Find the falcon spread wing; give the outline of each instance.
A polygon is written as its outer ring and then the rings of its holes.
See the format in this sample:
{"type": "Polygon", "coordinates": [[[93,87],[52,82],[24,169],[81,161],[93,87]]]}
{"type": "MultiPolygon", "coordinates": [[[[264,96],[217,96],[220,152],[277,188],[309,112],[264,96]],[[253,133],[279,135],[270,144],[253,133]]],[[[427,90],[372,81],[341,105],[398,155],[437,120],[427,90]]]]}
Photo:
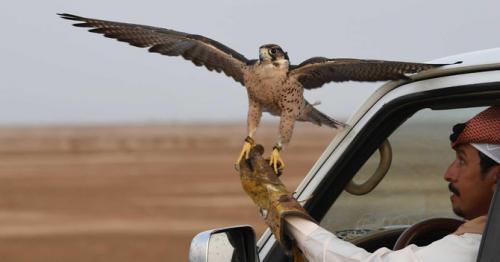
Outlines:
{"type": "Polygon", "coordinates": [[[211,71],[223,72],[238,82],[244,84],[243,70],[250,61],[241,54],[218,42],[200,35],[189,34],[168,29],[154,27],[142,25],[108,21],[87,18],[69,14],[58,14],[63,18],[83,22],[74,24],[74,26],[81,27],[91,27],[90,32],[98,33],[102,34],[106,37],[113,38],[141,48],[149,47],[149,51],[158,53],[169,56],[181,56],[186,59],[191,61],[197,66],[204,66],[211,71]]]}
{"type": "Polygon", "coordinates": [[[322,57],[315,57],[307,60],[296,66],[291,66],[290,71],[290,76],[296,78],[302,84],[305,89],[319,88],[324,84],[334,81],[339,82],[352,80],[353,81],[378,81],[403,79],[407,78],[404,74],[410,74],[431,68],[446,65],[444,64],[433,64],[411,63],[390,61],[376,60],[342,59],[330,59],[322,57]]]}

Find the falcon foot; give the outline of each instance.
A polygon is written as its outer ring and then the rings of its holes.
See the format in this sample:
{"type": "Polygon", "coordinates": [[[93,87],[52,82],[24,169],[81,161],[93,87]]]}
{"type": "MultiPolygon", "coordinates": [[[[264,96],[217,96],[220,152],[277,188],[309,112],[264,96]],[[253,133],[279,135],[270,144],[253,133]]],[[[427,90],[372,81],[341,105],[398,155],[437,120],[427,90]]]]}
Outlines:
{"type": "Polygon", "coordinates": [[[281,147],[279,145],[275,145],[271,154],[269,162],[269,165],[272,166],[274,171],[278,176],[281,175],[283,168],[284,170],[285,165],[283,161],[280,156],[281,147]]]}
{"type": "Polygon", "coordinates": [[[235,169],[238,170],[239,170],[239,163],[244,159],[242,158],[247,159],[249,158],[249,154],[251,150],[251,149],[255,144],[253,139],[249,136],[247,136],[241,152],[235,164],[235,169]]]}

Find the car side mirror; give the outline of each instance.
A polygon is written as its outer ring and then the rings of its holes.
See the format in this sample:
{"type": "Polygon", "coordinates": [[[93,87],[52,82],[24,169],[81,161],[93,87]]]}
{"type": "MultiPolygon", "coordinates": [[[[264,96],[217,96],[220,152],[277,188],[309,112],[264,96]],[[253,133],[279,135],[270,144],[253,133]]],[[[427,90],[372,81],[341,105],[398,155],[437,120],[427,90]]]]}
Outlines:
{"type": "Polygon", "coordinates": [[[189,257],[189,261],[194,262],[230,261],[233,262],[253,262],[258,261],[255,232],[251,226],[244,225],[242,226],[237,226],[212,230],[205,231],[198,234],[193,238],[190,246],[189,257]]]}

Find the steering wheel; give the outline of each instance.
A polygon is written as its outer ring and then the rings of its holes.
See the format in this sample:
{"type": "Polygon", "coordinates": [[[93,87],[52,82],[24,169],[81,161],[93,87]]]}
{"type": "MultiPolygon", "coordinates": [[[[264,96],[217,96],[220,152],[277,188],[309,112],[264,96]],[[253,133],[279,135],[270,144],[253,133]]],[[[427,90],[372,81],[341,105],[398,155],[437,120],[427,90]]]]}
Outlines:
{"type": "Polygon", "coordinates": [[[445,236],[454,232],[463,222],[463,221],[457,219],[449,218],[432,218],[420,222],[415,224],[411,226],[401,233],[394,246],[392,250],[398,250],[403,248],[411,244],[426,245],[445,236]]]}

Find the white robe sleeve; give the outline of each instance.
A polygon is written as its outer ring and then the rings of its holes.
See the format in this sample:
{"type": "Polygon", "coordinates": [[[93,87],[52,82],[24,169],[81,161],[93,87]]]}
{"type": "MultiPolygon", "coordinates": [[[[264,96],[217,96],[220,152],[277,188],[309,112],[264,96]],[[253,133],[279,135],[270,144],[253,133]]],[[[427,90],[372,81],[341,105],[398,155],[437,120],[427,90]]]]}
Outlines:
{"type": "Polygon", "coordinates": [[[289,233],[295,238],[298,246],[310,262],[323,261],[358,262],[394,262],[415,261],[428,262],[433,261],[440,262],[444,261],[467,262],[476,260],[481,238],[480,234],[449,235],[424,247],[419,247],[415,245],[410,245],[398,251],[393,251],[387,248],[381,248],[372,253],[370,253],[346,241],[339,239],[332,233],[322,228],[315,223],[299,217],[288,217],[284,219],[287,221],[289,233]]]}

